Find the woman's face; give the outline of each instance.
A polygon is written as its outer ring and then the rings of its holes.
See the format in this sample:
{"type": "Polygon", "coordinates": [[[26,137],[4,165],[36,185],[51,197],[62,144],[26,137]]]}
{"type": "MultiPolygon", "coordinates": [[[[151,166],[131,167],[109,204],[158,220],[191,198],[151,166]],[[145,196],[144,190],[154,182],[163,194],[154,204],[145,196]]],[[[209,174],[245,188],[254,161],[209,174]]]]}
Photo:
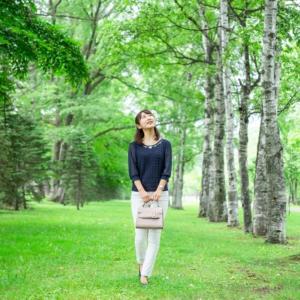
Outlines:
{"type": "Polygon", "coordinates": [[[155,127],[156,123],[156,121],[154,115],[143,113],[145,112],[142,112],[140,122],[139,120],[140,124],[136,126],[140,129],[146,129],[155,127]]]}

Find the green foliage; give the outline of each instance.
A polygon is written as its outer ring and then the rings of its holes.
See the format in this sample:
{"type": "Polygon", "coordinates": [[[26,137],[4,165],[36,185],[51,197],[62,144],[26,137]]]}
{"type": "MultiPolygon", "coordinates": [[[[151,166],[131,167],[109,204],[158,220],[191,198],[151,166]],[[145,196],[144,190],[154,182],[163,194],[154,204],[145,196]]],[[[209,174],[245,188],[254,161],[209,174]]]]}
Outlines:
{"type": "Polygon", "coordinates": [[[10,95],[14,88],[15,80],[24,80],[27,74],[31,63],[44,72],[52,72],[52,74],[63,75],[76,87],[81,83],[83,79],[87,79],[87,68],[80,53],[78,45],[64,34],[56,27],[36,17],[36,9],[33,1],[29,0],[13,1],[1,0],[0,21],[0,98],[1,114],[0,118],[1,124],[0,132],[2,140],[1,147],[1,182],[2,200],[6,205],[13,206],[18,209],[21,205],[26,208],[26,200],[28,192],[35,198],[40,199],[43,195],[43,184],[46,179],[45,172],[46,162],[45,158],[46,144],[41,137],[42,127],[37,127],[36,120],[32,119],[29,112],[23,109],[23,115],[10,103],[10,95]]]}
{"type": "Polygon", "coordinates": [[[284,171],[287,189],[287,191],[289,198],[292,203],[300,203],[300,194],[298,188],[300,184],[300,159],[299,155],[300,151],[300,123],[298,118],[300,106],[297,104],[294,110],[288,114],[284,114],[280,116],[280,127],[283,141],[284,149],[284,171]]]}
{"type": "MultiPolygon", "coordinates": [[[[72,135],[65,139],[68,146],[67,158],[62,162],[63,166],[63,175],[62,177],[63,185],[66,194],[64,198],[68,201],[76,203],[78,208],[83,205],[85,201],[92,200],[90,196],[95,196],[95,188],[96,182],[95,182],[97,171],[97,166],[94,152],[89,142],[88,144],[88,137],[83,133],[77,131],[72,135]]],[[[63,203],[66,203],[65,199],[63,203]]]]}
{"type": "Polygon", "coordinates": [[[21,115],[10,105],[1,106],[0,125],[0,159],[1,163],[0,182],[0,189],[2,193],[0,199],[1,205],[12,206],[16,209],[20,207],[26,207],[26,201],[30,198],[35,198],[40,199],[36,191],[43,183],[46,178],[47,161],[45,143],[41,135],[41,129],[37,127],[34,120],[29,116],[21,115]]]}
{"type": "MultiPolygon", "coordinates": [[[[7,85],[8,78],[11,76],[18,78],[24,79],[28,71],[29,62],[34,62],[38,67],[47,72],[52,71],[56,74],[64,74],[72,84],[77,85],[87,76],[87,70],[76,43],[67,37],[56,27],[40,19],[36,15],[36,9],[33,1],[29,0],[14,1],[6,0],[1,0],[0,23],[0,62],[1,86],[7,85]]],[[[8,85],[11,90],[12,84],[8,85]]]]}

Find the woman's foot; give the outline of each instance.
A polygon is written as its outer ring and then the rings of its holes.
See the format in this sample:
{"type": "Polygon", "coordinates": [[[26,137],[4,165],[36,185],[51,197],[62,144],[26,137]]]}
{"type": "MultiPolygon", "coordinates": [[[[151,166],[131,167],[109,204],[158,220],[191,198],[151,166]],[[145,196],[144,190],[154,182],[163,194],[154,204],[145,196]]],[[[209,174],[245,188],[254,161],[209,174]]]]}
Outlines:
{"type": "Polygon", "coordinates": [[[149,284],[148,283],[148,277],[146,276],[141,276],[140,278],[140,282],[145,285],[149,284]]]}

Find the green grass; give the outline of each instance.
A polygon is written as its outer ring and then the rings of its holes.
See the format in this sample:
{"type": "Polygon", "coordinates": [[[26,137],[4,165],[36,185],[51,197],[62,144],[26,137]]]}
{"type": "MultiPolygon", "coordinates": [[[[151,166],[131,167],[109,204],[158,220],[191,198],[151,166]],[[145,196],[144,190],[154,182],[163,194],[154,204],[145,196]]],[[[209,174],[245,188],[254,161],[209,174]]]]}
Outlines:
{"type": "Polygon", "coordinates": [[[240,228],[228,229],[225,223],[210,223],[205,219],[197,219],[197,206],[188,206],[182,211],[169,209],[161,239],[161,245],[152,276],[147,287],[140,286],[134,249],[134,230],[129,201],[115,201],[95,202],[87,204],[80,212],[70,206],[64,207],[49,202],[30,204],[34,208],[27,211],[14,212],[0,211],[0,299],[7,299],[206,299],[300,299],[300,213],[293,212],[288,216],[287,223],[288,245],[275,245],[265,244],[263,238],[257,238],[244,234],[240,228]]]}

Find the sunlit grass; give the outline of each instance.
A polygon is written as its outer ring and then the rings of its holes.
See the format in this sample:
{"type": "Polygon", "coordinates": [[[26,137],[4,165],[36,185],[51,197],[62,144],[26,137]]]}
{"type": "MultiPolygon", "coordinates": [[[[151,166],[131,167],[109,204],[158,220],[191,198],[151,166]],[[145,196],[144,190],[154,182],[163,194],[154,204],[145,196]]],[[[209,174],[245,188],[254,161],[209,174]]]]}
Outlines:
{"type": "Polygon", "coordinates": [[[134,249],[134,230],[129,201],[115,201],[92,202],[79,211],[69,205],[65,207],[48,202],[29,204],[34,208],[27,211],[14,212],[0,211],[0,299],[7,299],[300,299],[300,213],[293,212],[288,216],[287,231],[289,244],[285,245],[272,245],[264,243],[264,239],[244,234],[241,228],[229,229],[225,223],[210,223],[205,219],[197,218],[197,207],[193,205],[186,206],[184,210],[169,209],[161,239],[161,245],[154,270],[147,287],[140,286],[134,249]]]}

